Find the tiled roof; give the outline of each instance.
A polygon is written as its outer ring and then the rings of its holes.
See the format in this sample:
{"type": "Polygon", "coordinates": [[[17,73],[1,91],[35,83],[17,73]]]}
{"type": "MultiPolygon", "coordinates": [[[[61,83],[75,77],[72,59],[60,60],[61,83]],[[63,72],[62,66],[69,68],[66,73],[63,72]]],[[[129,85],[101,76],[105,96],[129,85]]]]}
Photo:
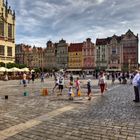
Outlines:
{"type": "Polygon", "coordinates": [[[106,38],[98,39],[97,37],[96,41],[96,45],[106,45],[108,43],[108,39],[106,38]]]}
{"type": "Polygon", "coordinates": [[[69,47],[68,48],[68,52],[77,52],[82,51],[83,43],[71,43],[69,47]]]}
{"type": "Polygon", "coordinates": [[[96,41],[96,45],[105,45],[109,44],[112,39],[115,38],[119,43],[121,41],[124,36],[122,35],[120,36],[114,35],[111,37],[104,38],[98,39],[97,37],[96,41]]]}

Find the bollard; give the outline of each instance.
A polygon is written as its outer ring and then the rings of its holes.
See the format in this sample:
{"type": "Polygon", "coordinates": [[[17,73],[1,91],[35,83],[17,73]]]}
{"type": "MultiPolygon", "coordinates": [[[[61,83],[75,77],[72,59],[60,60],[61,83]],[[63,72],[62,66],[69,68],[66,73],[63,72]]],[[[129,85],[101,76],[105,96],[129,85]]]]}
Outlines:
{"type": "Polygon", "coordinates": [[[8,95],[5,95],[5,100],[8,100],[8,95]]]}
{"type": "Polygon", "coordinates": [[[42,96],[47,96],[48,95],[48,91],[47,88],[43,88],[41,92],[42,92],[42,96]]]}
{"type": "Polygon", "coordinates": [[[26,90],[23,94],[24,96],[28,96],[28,92],[27,94],[26,90]]]}

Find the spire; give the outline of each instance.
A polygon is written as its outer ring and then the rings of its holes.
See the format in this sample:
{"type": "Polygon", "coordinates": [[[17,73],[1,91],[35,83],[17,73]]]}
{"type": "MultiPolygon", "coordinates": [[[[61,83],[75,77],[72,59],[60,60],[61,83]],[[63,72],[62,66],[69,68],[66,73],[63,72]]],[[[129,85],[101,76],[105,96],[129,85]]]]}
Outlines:
{"type": "Polygon", "coordinates": [[[15,19],[15,10],[13,10],[13,19],[15,19]]]}
{"type": "Polygon", "coordinates": [[[6,0],[6,8],[8,8],[8,1],[6,0]]]}
{"type": "Polygon", "coordinates": [[[8,14],[8,1],[6,0],[6,6],[5,15],[7,18],[8,14]]]}

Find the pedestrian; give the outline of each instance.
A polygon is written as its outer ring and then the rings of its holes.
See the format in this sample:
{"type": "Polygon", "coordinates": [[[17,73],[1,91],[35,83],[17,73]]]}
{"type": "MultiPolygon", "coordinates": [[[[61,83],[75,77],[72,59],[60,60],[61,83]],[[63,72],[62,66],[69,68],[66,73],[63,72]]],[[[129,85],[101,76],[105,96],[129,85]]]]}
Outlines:
{"type": "Polygon", "coordinates": [[[59,86],[59,77],[56,77],[55,80],[55,84],[52,91],[54,94],[55,89],[59,86]]]}
{"type": "Polygon", "coordinates": [[[26,73],[23,73],[23,84],[25,88],[27,86],[27,82],[26,79],[27,81],[27,77],[26,73]]]}
{"type": "Polygon", "coordinates": [[[33,71],[31,75],[32,83],[34,83],[35,79],[35,73],[33,71]]]}
{"type": "Polygon", "coordinates": [[[44,78],[45,78],[44,72],[41,72],[40,79],[41,77],[41,82],[44,82],[44,78]]]}
{"type": "Polygon", "coordinates": [[[134,89],[135,99],[132,101],[136,102],[139,102],[140,100],[139,96],[139,92],[140,86],[138,82],[140,78],[140,74],[138,70],[136,70],[135,73],[135,75],[133,79],[132,83],[134,87],[134,89]]]}
{"type": "Polygon", "coordinates": [[[87,84],[87,89],[88,91],[87,92],[88,100],[91,100],[91,79],[88,79],[87,84]]]}
{"type": "Polygon", "coordinates": [[[59,94],[57,95],[62,95],[63,90],[64,86],[64,77],[62,76],[60,76],[59,81],[59,94]]]}
{"type": "Polygon", "coordinates": [[[105,90],[106,80],[103,72],[101,72],[99,78],[98,85],[100,86],[101,94],[102,95],[103,95],[105,90]]]}
{"type": "Polygon", "coordinates": [[[68,92],[69,100],[73,100],[73,82],[71,80],[69,83],[69,87],[68,92]]]}
{"type": "Polygon", "coordinates": [[[114,86],[115,79],[115,75],[113,71],[112,73],[112,83],[114,86]]]}
{"type": "Polygon", "coordinates": [[[81,96],[77,94],[79,93],[77,92],[80,92],[80,83],[79,78],[78,76],[75,82],[76,86],[76,91],[75,95],[77,96],[81,96]]]}
{"type": "Polygon", "coordinates": [[[73,75],[71,73],[70,78],[70,82],[74,83],[73,82],[73,75]]]}
{"type": "Polygon", "coordinates": [[[134,77],[134,74],[132,73],[130,73],[130,83],[131,85],[134,77]]]}

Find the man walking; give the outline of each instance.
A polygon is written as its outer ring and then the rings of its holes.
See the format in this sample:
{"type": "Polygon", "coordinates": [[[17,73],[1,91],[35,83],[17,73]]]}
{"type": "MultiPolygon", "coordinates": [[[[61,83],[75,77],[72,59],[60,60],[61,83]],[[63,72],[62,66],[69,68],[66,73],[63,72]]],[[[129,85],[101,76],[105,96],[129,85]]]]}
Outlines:
{"type": "Polygon", "coordinates": [[[133,79],[132,83],[134,87],[134,89],[135,99],[132,101],[136,102],[139,102],[140,101],[139,96],[139,89],[138,80],[140,79],[140,75],[138,71],[136,69],[135,75],[133,79]]]}

